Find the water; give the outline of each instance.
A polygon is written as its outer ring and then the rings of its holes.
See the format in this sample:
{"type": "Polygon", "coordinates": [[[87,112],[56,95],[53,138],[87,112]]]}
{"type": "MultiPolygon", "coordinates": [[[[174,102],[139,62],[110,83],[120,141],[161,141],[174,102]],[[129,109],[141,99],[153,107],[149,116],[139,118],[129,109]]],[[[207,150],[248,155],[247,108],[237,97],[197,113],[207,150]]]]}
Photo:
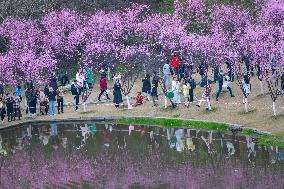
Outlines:
{"type": "Polygon", "coordinates": [[[242,189],[249,188],[264,189],[284,189],[283,155],[284,150],[276,147],[267,147],[259,145],[251,137],[237,136],[216,132],[180,129],[168,129],[161,127],[150,127],[106,124],[102,123],[67,123],[55,124],[44,124],[28,125],[18,128],[1,130],[0,163],[0,188],[90,188],[139,188],[174,188],[205,189],[209,188],[228,189],[242,189]]]}

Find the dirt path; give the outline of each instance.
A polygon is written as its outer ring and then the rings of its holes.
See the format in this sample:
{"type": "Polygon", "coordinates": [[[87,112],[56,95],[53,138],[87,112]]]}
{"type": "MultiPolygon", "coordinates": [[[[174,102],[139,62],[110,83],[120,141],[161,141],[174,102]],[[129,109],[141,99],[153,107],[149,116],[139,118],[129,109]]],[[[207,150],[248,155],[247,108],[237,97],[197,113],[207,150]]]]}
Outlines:
{"type": "MultiPolygon", "coordinates": [[[[116,109],[111,102],[95,105],[94,103],[87,106],[88,112],[84,113],[82,105],[79,112],[75,112],[72,105],[65,107],[65,113],[53,117],[49,116],[38,116],[33,119],[50,119],[70,118],[98,116],[156,116],[163,117],[186,118],[213,121],[224,122],[246,126],[268,131],[277,134],[284,134],[284,97],[278,97],[277,106],[279,116],[275,118],[272,117],[272,102],[270,96],[269,96],[267,87],[265,85],[265,91],[266,95],[262,96],[259,96],[258,82],[255,76],[252,80],[252,86],[256,86],[252,90],[252,94],[249,96],[250,112],[246,114],[243,113],[242,94],[240,89],[234,82],[233,87],[233,91],[236,97],[232,99],[227,92],[222,94],[218,102],[216,102],[214,96],[212,98],[212,106],[214,107],[214,111],[209,112],[205,110],[205,105],[199,109],[194,105],[187,108],[182,105],[174,109],[170,108],[165,109],[163,106],[163,96],[161,95],[159,105],[158,107],[153,107],[151,102],[147,102],[143,105],[130,110],[122,108],[116,109]]],[[[137,92],[141,90],[141,82],[137,82],[131,95],[135,96],[137,92]]],[[[95,90],[89,98],[92,101],[96,100],[99,92],[95,90]]],[[[68,93],[65,98],[65,102],[72,102],[72,96],[68,93]]],[[[196,92],[198,98],[200,98],[202,91],[199,87],[196,92]]],[[[213,92],[216,92],[216,86],[213,86],[213,92]]],[[[5,122],[4,125],[8,126],[12,124],[5,122]]],[[[23,120],[27,119],[26,115],[24,115],[23,120]]],[[[112,99],[112,91],[110,96],[112,99]]]]}

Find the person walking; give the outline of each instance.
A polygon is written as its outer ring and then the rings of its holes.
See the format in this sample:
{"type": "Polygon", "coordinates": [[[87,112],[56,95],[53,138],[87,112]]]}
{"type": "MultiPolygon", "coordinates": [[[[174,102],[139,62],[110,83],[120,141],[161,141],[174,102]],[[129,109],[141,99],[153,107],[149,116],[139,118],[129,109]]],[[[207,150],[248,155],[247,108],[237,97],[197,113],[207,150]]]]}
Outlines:
{"type": "Polygon", "coordinates": [[[48,102],[47,97],[44,93],[42,89],[41,88],[39,95],[40,111],[41,114],[43,115],[47,115],[48,111],[48,102]]]}
{"type": "Polygon", "coordinates": [[[22,102],[22,94],[21,83],[18,83],[15,89],[16,96],[19,97],[22,102]]]}
{"type": "Polygon", "coordinates": [[[198,102],[198,99],[195,97],[194,92],[195,87],[196,89],[196,84],[195,80],[191,77],[190,78],[188,81],[190,87],[189,90],[189,103],[192,104],[194,99],[198,102]]]}
{"type": "Polygon", "coordinates": [[[57,93],[57,103],[58,107],[57,105],[58,113],[59,115],[61,111],[62,115],[64,113],[63,110],[64,95],[64,93],[63,88],[62,86],[58,88],[57,93]]]}
{"type": "Polygon", "coordinates": [[[54,76],[53,76],[50,81],[50,85],[49,86],[54,90],[52,91],[56,91],[58,89],[57,78],[54,76]]]}
{"type": "Polygon", "coordinates": [[[85,76],[82,68],[80,67],[77,72],[76,75],[77,87],[79,91],[79,95],[81,95],[81,91],[83,86],[83,82],[85,81],[85,76]]]}
{"type": "Polygon", "coordinates": [[[2,81],[0,81],[0,97],[2,97],[3,99],[4,95],[4,85],[2,81]]]}
{"type": "Polygon", "coordinates": [[[210,101],[211,90],[212,90],[209,80],[208,79],[204,87],[204,91],[202,97],[202,99],[198,102],[200,103],[195,106],[200,107],[201,107],[202,102],[205,101],[207,102],[207,106],[206,110],[207,110],[211,111],[212,109],[210,101]]]}
{"type": "Polygon", "coordinates": [[[14,121],[17,116],[18,120],[21,120],[21,111],[20,107],[21,99],[19,95],[18,97],[16,93],[14,93],[14,98],[13,111],[14,117],[13,115],[14,120],[13,118],[14,121]]]}
{"type": "Polygon", "coordinates": [[[151,93],[151,86],[150,75],[148,74],[145,75],[147,76],[143,79],[142,80],[142,93],[145,94],[143,95],[147,97],[148,101],[150,101],[150,97],[149,96],[151,93]]]}
{"type": "Polygon", "coordinates": [[[174,95],[173,99],[172,100],[173,103],[175,107],[178,106],[176,105],[181,103],[180,92],[180,83],[177,77],[175,76],[173,76],[172,87],[172,91],[174,95]]]}
{"type": "Polygon", "coordinates": [[[31,116],[37,115],[36,114],[36,109],[37,101],[37,97],[38,97],[36,92],[34,88],[29,88],[28,91],[29,91],[28,94],[28,109],[31,116]]]}
{"type": "Polygon", "coordinates": [[[185,101],[185,106],[189,106],[190,99],[189,98],[189,92],[190,86],[187,80],[184,80],[183,83],[183,87],[182,85],[183,90],[183,94],[185,101]]]}
{"type": "Polygon", "coordinates": [[[78,111],[79,109],[79,90],[77,84],[77,80],[75,80],[72,82],[71,89],[71,94],[73,95],[74,101],[74,107],[75,111],[78,111]]]}
{"type": "Polygon", "coordinates": [[[107,80],[105,76],[101,76],[101,78],[99,82],[100,91],[101,91],[98,98],[98,101],[101,101],[101,96],[104,94],[106,94],[107,100],[111,100],[110,99],[107,92],[107,88],[108,88],[107,84],[107,80]]]}
{"type": "Polygon", "coordinates": [[[153,103],[153,106],[157,106],[158,104],[158,93],[157,88],[159,88],[155,85],[152,85],[151,94],[152,99],[153,103]]]}
{"type": "Polygon", "coordinates": [[[173,70],[175,75],[178,76],[178,70],[180,62],[180,60],[178,56],[178,54],[179,53],[175,52],[172,58],[171,62],[171,66],[173,70]]]}
{"type": "Polygon", "coordinates": [[[48,99],[49,103],[49,110],[48,112],[50,116],[56,115],[55,114],[55,109],[56,95],[56,91],[54,91],[54,90],[51,86],[49,89],[48,99]]]}
{"type": "Polygon", "coordinates": [[[231,83],[230,78],[227,74],[224,79],[222,72],[220,72],[218,80],[218,91],[216,95],[216,101],[220,100],[219,99],[219,97],[223,89],[224,88],[229,90],[231,97],[236,97],[233,94],[231,86],[231,83]]]}
{"type": "Polygon", "coordinates": [[[250,78],[247,74],[245,74],[242,82],[242,87],[244,95],[243,98],[243,104],[247,103],[247,99],[250,93],[251,93],[251,89],[250,78]]]}
{"type": "Polygon", "coordinates": [[[154,75],[152,81],[152,85],[151,94],[153,102],[153,105],[156,106],[158,105],[158,91],[159,77],[157,76],[157,72],[154,72],[154,75]]]}
{"type": "Polygon", "coordinates": [[[47,97],[49,93],[49,89],[48,85],[45,85],[44,90],[45,91],[43,91],[46,97],[47,97]]]}
{"type": "Polygon", "coordinates": [[[93,87],[94,81],[93,76],[93,72],[91,68],[92,67],[88,67],[86,71],[86,81],[89,89],[92,89],[93,87]]]}
{"type": "Polygon", "coordinates": [[[15,112],[13,111],[14,101],[13,97],[9,92],[7,95],[6,102],[7,114],[8,118],[8,122],[11,122],[14,118],[13,113],[15,112]]]}
{"type": "Polygon", "coordinates": [[[6,114],[5,103],[5,102],[1,96],[0,99],[0,114],[2,125],[4,123],[4,119],[6,114]]]}
{"type": "Polygon", "coordinates": [[[185,65],[182,60],[181,58],[180,61],[178,68],[178,78],[180,82],[183,78],[184,80],[185,74],[185,69],[186,69],[185,65]]]}
{"type": "Polygon", "coordinates": [[[83,82],[82,93],[82,101],[85,102],[87,101],[89,94],[89,86],[86,81],[83,82]]]}
{"type": "Polygon", "coordinates": [[[170,65],[166,62],[163,67],[163,77],[165,89],[168,90],[171,88],[171,80],[170,78],[171,74],[171,70],[170,65]]]}
{"type": "Polygon", "coordinates": [[[113,88],[113,93],[114,97],[113,102],[116,108],[118,108],[120,104],[121,103],[123,102],[122,98],[121,89],[121,85],[119,81],[120,80],[116,80],[113,88]]]}

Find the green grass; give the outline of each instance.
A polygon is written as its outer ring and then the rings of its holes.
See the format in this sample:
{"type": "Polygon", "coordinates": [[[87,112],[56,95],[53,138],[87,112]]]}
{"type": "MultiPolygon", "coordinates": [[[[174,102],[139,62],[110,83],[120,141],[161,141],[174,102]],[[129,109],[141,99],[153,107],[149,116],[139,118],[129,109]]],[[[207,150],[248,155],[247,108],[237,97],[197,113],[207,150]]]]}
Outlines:
{"type": "Polygon", "coordinates": [[[246,135],[250,135],[250,136],[255,134],[254,130],[250,128],[243,128],[242,133],[242,134],[246,135]]]}
{"type": "Polygon", "coordinates": [[[284,147],[284,138],[283,136],[275,135],[258,135],[258,143],[262,145],[271,146],[273,146],[284,147]]]}
{"type": "MultiPolygon", "coordinates": [[[[218,130],[227,131],[230,127],[230,125],[222,123],[205,122],[199,121],[184,120],[178,119],[156,118],[155,119],[149,118],[121,118],[119,119],[113,120],[118,123],[129,124],[140,124],[155,125],[159,125],[161,126],[174,128],[177,127],[185,127],[199,129],[218,130]]],[[[284,136],[282,135],[275,135],[259,134],[254,131],[254,129],[250,128],[243,128],[242,132],[240,133],[243,135],[248,135],[258,139],[258,143],[262,145],[269,146],[273,146],[284,147],[284,136]]]]}
{"type": "Polygon", "coordinates": [[[228,130],[229,126],[228,124],[216,123],[205,122],[199,121],[193,121],[176,119],[172,119],[158,118],[154,119],[148,118],[121,118],[121,119],[114,120],[119,123],[129,123],[136,124],[134,123],[140,124],[159,125],[167,127],[181,127],[198,128],[202,129],[221,130],[228,130]]]}

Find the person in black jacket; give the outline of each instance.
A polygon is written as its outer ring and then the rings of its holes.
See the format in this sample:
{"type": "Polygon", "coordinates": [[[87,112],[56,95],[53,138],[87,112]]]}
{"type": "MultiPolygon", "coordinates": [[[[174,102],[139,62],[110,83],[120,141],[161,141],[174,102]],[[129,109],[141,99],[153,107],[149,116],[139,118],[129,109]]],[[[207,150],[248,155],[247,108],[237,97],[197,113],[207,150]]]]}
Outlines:
{"type": "Polygon", "coordinates": [[[29,112],[32,116],[35,115],[36,115],[36,111],[37,99],[38,97],[36,91],[34,89],[30,89],[29,88],[28,92],[27,96],[28,94],[27,100],[28,102],[29,112]]]}
{"type": "Polygon", "coordinates": [[[224,85],[229,91],[231,96],[232,97],[236,97],[233,94],[232,89],[229,85],[230,81],[230,78],[227,74],[225,77],[225,81],[226,83],[224,84],[224,77],[222,73],[220,72],[218,80],[218,91],[216,95],[216,101],[218,101],[218,100],[223,88],[223,83],[224,85]]]}
{"type": "Polygon", "coordinates": [[[180,82],[181,80],[182,79],[185,77],[185,65],[182,60],[183,59],[180,59],[180,63],[178,69],[178,78],[180,82]]]}
{"type": "Polygon", "coordinates": [[[2,125],[4,123],[4,119],[6,114],[5,103],[2,97],[0,97],[0,114],[2,125]]]}
{"type": "Polygon", "coordinates": [[[6,102],[7,114],[8,118],[8,122],[11,122],[14,118],[13,114],[14,110],[13,112],[14,101],[13,96],[8,93],[7,96],[6,102]]]}
{"type": "Polygon", "coordinates": [[[3,99],[4,93],[4,83],[3,85],[2,81],[0,81],[0,95],[3,99]]]}
{"type": "Polygon", "coordinates": [[[48,85],[45,85],[44,92],[45,96],[47,97],[49,93],[49,89],[48,85]]]}
{"type": "Polygon", "coordinates": [[[113,102],[116,108],[118,108],[120,103],[124,102],[123,101],[122,98],[121,89],[121,85],[119,81],[120,80],[116,80],[113,88],[113,92],[114,98],[113,102]]]}
{"type": "Polygon", "coordinates": [[[77,84],[77,80],[75,80],[72,82],[71,89],[71,94],[73,95],[74,99],[74,103],[75,111],[78,111],[79,109],[79,89],[77,84]]]}
{"type": "Polygon", "coordinates": [[[151,92],[151,85],[150,76],[148,73],[146,76],[142,81],[143,85],[142,86],[142,93],[144,93],[144,96],[146,94],[148,100],[150,100],[149,96],[151,92]]]}
{"type": "Polygon", "coordinates": [[[193,103],[194,97],[194,89],[196,88],[196,84],[195,80],[191,77],[190,78],[188,81],[189,85],[190,85],[189,92],[189,102],[192,103],[193,103]]]}
{"type": "Polygon", "coordinates": [[[58,88],[57,82],[57,78],[56,77],[52,77],[50,81],[50,87],[54,88],[53,89],[53,91],[56,91],[58,88]]]}
{"type": "Polygon", "coordinates": [[[222,73],[223,72],[220,72],[217,80],[218,84],[218,90],[216,96],[216,101],[218,101],[218,99],[222,91],[224,77],[222,73]]]}

